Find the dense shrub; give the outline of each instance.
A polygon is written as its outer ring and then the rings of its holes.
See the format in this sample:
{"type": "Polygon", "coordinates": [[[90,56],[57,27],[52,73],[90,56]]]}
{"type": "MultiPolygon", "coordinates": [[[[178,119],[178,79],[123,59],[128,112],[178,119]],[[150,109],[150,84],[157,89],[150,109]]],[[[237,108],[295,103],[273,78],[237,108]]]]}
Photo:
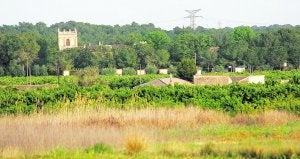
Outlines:
{"type": "Polygon", "coordinates": [[[148,74],[157,74],[158,72],[158,70],[156,66],[154,65],[147,65],[145,69],[145,72],[148,74]]]}
{"type": "Polygon", "coordinates": [[[215,66],[213,69],[213,72],[224,72],[224,66],[220,65],[217,65],[219,66],[215,66]]]}
{"type": "Polygon", "coordinates": [[[135,69],[130,67],[126,67],[128,68],[123,68],[122,74],[125,75],[136,75],[137,74],[135,69]]]}
{"type": "Polygon", "coordinates": [[[25,76],[25,72],[23,66],[17,64],[15,60],[13,60],[10,64],[8,68],[9,74],[10,75],[15,77],[16,76],[25,76]]]}
{"type": "Polygon", "coordinates": [[[45,65],[41,65],[43,66],[40,66],[40,76],[47,76],[48,74],[47,67],[45,65]]]}
{"type": "Polygon", "coordinates": [[[115,75],[116,73],[116,69],[114,68],[102,68],[100,72],[101,75],[115,75]]]}
{"type": "Polygon", "coordinates": [[[77,76],[78,81],[78,85],[82,86],[86,86],[91,85],[95,83],[98,75],[99,73],[99,71],[97,67],[87,67],[78,71],[76,76],[77,76]]]}
{"type": "Polygon", "coordinates": [[[168,73],[170,74],[177,75],[177,68],[175,66],[171,65],[170,65],[168,69],[168,73]]]}
{"type": "Polygon", "coordinates": [[[47,76],[48,75],[47,68],[45,65],[40,66],[38,65],[34,65],[32,68],[32,75],[37,76],[47,76]]]}
{"type": "Polygon", "coordinates": [[[180,63],[177,68],[177,72],[179,77],[186,80],[193,81],[193,76],[196,74],[197,70],[195,63],[192,59],[184,58],[180,63]]]}

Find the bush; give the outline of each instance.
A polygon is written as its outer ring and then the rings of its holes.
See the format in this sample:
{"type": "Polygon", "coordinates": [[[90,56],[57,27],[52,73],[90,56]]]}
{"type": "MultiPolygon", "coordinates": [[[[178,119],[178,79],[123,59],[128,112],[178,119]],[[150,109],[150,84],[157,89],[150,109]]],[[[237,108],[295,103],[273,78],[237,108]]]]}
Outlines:
{"type": "Polygon", "coordinates": [[[273,70],[273,67],[269,65],[263,65],[261,69],[264,70],[273,70]]]}
{"type": "Polygon", "coordinates": [[[168,73],[175,75],[177,75],[177,68],[175,66],[171,65],[170,66],[168,69],[168,73]]]}
{"type": "Polygon", "coordinates": [[[196,66],[194,62],[194,60],[186,58],[184,58],[180,63],[177,68],[178,76],[181,78],[186,80],[193,81],[193,76],[196,74],[197,70],[196,66]]]}
{"type": "Polygon", "coordinates": [[[219,66],[215,66],[213,69],[213,72],[224,72],[224,66],[220,65],[217,65],[219,66]]]}
{"type": "Polygon", "coordinates": [[[43,66],[40,66],[40,76],[47,76],[48,74],[48,70],[46,66],[45,65],[41,65],[43,66]]]}
{"type": "Polygon", "coordinates": [[[97,67],[88,67],[83,69],[82,69],[77,72],[78,84],[78,85],[83,86],[88,86],[94,84],[96,82],[98,74],[99,74],[99,71],[97,67]]]}
{"type": "Polygon", "coordinates": [[[101,69],[101,73],[100,71],[101,75],[115,75],[116,73],[116,69],[114,68],[105,68],[101,69]]]}
{"type": "Polygon", "coordinates": [[[40,72],[40,66],[38,65],[34,65],[32,68],[32,75],[37,76],[41,75],[40,74],[39,70],[40,72]]]}
{"type": "Polygon", "coordinates": [[[145,69],[145,72],[148,74],[157,74],[158,72],[158,70],[156,66],[154,65],[147,65],[145,69]]]}
{"type": "Polygon", "coordinates": [[[126,67],[128,68],[124,68],[122,74],[125,75],[136,75],[137,74],[135,69],[130,67],[126,67]]]}
{"type": "Polygon", "coordinates": [[[47,68],[45,65],[40,66],[38,65],[34,65],[32,68],[32,75],[37,76],[47,76],[48,75],[47,68]]]}
{"type": "Polygon", "coordinates": [[[14,59],[10,64],[8,69],[9,75],[14,76],[25,76],[25,72],[23,66],[17,64],[17,63],[14,59]]]}

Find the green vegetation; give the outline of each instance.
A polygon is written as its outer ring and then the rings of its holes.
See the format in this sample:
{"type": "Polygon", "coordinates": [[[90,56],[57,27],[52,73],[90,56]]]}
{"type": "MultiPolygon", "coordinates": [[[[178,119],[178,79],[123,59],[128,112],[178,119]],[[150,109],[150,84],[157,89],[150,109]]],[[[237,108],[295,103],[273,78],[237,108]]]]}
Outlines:
{"type": "Polygon", "coordinates": [[[197,71],[197,69],[194,61],[190,59],[184,58],[186,59],[182,59],[182,60],[178,66],[177,68],[177,72],[179,77],[186,80],[193,81],[193,78],[197,71]]]}
{"type": "MultiPolygon", "coordinates": [[[[0,78],[0,82],[5,85],[10,85],[9,87],[5,86],[1,88],[0,104],[0,108],[1,113],[17,113],[19,112],[28,113],[36,111],[37,107],[43,107],[45,111],[59,110],[64,102],[70,102],[74,101],[78,98],[85,98],[94,102],[98,105],[111,106],[124,108],[151,107],[177,107],[194,105],[198,107],[222,111],[230,112],[234,114],[239,113],[253,113],[268,110],[285,110],[300,114],[300,80],[299,71],[282,72],[276,71],[266,73],[266,84],[234,84],[222,86],[187,86],[179,85],[163,87],[140,87],[135,89],[131,89],[138,85],[160,77],[167,77],[166,75],[126,76],[102,76],[96,77],[93,72],[87,72],[91,74],[82,74],[79,80],[79,84],[87,87],[77,86],[77,80],[72,77],[61,78],[61,83],[58,87],[48,88],[41,88],[30,90],[16,90],[13,85],[27,82],[25,77],[4,77],[0,78]],[[290,80],[286,83],[280,83],[281,79],[290,80]]],[[[57,77],[34,77],[31,82],[35,84],[56,83],[57,77]]]]}
{"type": "Polygon", "coordinates": [[[128,68],[124,68],[122,72],[123,75],[136,75],[137,74],[135,69],[134,68],[126,67],[128,68]]]}
{"type": "Polygon", "coordinates": [[[168,68],[177,67],[182,60],[187,58],[195,60],[197,66],[201,67],[203,71],[210,72],[222,71],[229,66],[245,66],[251,73],[253,70],[288,69],[299,68],[300,34],[299,26],[291,26],[287,25],[283,26],[255,27],[242,26],[234,28],[212,29],[207,29],[199,27],[195,30],[188,28],[181,29],[177,27],[170,31],[160,29],[151,24],[141,25],[133,22],[131,25],[117,26],[92,25],[92,24],[70,21],[65,23],[58,23],[48,27],[43,23],[32,24],[28,23],[20,23],[14,26],[0,26],[0,75],[23,76],[31,73],[35,75],[55,75],[58,67],[61,72],[66,69],[68,70],[89,67],[99,67],[99,70],[105,70],[105,68],[126,68],[143,69],[151,67],[156,68],[168,68]],[[57,51],[57,41],[56,34],[57,28],[66,29],[78,28],[79,32],[79,46],[87,45],[87,48],[78,48],[61,51],[57,51]],[[110,45],[111,46],[102,45],[98,46],[99,42],[110,45]]]}
{"type": "Polygon", "coordinates": [[[300,94],[300,70],[284,71],[264,71],[268,70],[283,70],[299,68],[300,50],[300,26],[243,27],[218,29],[207,29],[199,27],[195,30],[188,28],[181,29],[177,27],[170,31],[160,29],[151,24],[141,25],[134,23],[122,26],[117,25],[113,26],[95,25],[71,21],[66,23],[58,23],[48,27],[43,23],[32,24],[28,23],[20,23],[14,26],[0,26],[0,77],[0,123],[0,158],[300,158],[299,136],[300,94]],[[155,75],[159,68],[169,68],[169,73],[191,81],[197,65],[210,75],[221,75],[240,76],[261,74],[266,76],[266,84],[234,84],[222,86],[190,86],[180,85],[161,87],[134,87],[157,78],[165,78],[169,75],[155,75]],[[78,28],[79,32],[79,45],[90,47],[69,49],[57,52],[56,28],[67,29],[78,28]],[[230,73],[223,70],[228,66],[245,66],[250,73],[230,73]],[[69,70],[76,75],[67,77],[46,75],[56,75],[64,70],[69,70]],[[137,69],[145,69],[149,75],[141,76],[133,75],[137,69]],[[122,69],[124,76],[114,76],[116,69],[122,69]],[[99,41],[112,46],[98,45],[99,41]],[[30,74],[35,75],[31,77],[21,77],[30,74]]]}
{"type": "Polygon", "coordinates": [[[47,155],[41,156],[41,158],[99,158],[141,158],[139,159],[146,158],[196,158],[266,158],[288,158],[295,159],[300,157],[299,151],[294,148],[288,147],[284,147],[282,142],[272,141],[274,142],[268,142],[267,144],[262,142],[243,142],[238,144],[231,143],[221,144],[217,143],[217,144],[210,143],[202,145],[190,143],[190,144],[173,143],[158,145],[154,145],[161,148],[155,151],[157,152],[145,152],[139,153],[132,155],[127,154],[122,151],[104,152],[99,152],[95,153],[87,152],[80,150],[76,151],[72,151],[61,149],[56,149],[51,152],[47,155]],[[267,147],[276,147],[275,149],[271,150],[267,147]],[[163,146],[168,148],[162,148],[163,146]]]}

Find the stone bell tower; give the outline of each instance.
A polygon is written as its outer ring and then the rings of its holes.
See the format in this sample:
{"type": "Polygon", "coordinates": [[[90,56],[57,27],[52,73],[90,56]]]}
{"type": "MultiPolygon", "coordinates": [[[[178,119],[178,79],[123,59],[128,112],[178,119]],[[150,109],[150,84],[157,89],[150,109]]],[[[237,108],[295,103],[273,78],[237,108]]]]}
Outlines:
{"type": "Polygon", "coordinates": [[[62,32],[58,27],[57,33],[58,41],[58,46],[59,50],[62,50],[70,48],[74,48],[78,47],[78,40],[76,27],[74,30],[67,30],[66,32],[65,28],[62,32]]]}

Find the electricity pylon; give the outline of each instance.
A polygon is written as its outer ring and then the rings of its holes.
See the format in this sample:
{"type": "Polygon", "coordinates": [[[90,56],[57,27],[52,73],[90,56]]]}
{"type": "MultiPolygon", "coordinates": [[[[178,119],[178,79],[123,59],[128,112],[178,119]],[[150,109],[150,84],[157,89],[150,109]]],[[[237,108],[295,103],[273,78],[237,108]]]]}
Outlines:
{"type": "Polygon", "coordinates": [[[203,17],[202,16],[198,16],[195,14],[201,10],[202,9],[199,9],[195,10],[184,10],[189,13],[189,16],[185,17],[186,18],[190,18],[190,26],[192,29],[196,29],[196,26],[195,19],[199,17],[203,17]]]}

